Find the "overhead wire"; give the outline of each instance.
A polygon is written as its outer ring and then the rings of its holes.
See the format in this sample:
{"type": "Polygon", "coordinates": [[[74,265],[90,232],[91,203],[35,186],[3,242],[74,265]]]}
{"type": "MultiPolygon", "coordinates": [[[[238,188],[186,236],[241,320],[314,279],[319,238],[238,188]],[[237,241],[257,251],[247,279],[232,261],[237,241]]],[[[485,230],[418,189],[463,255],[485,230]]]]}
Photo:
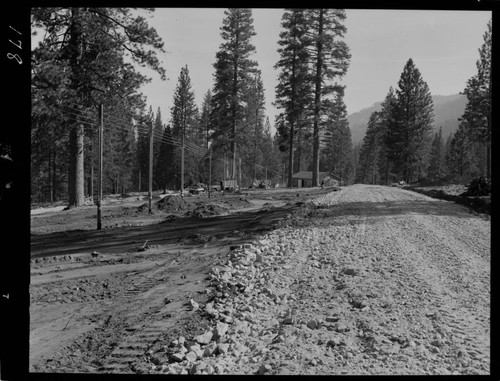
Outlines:
{"type": "MultiPolygon", "coordinates": [[[[136,131],[141,134],[149,134],[149,129],[147,126],[140,124],[132,124],[132,122],[108,113],[103,116],[104,127],[112,130],[116,132],[129,132],[130,130],[135,128],[136,131]]],[[[97,127],[99,121],[85,114],[85,110],[78,109],[76,105],[72,107],[65,105],[61,107],[66,110],[67,113],[77,119],[75,123],[81,123],[93,129],[97,127]]],[[[178,147],[183,145],[182,144],[181,140],[169,133],[153,130],[153,139],[158,142],[164,143],[178,147]]],[[[184,148],[190,152],[201,156],[205,156],[208,154],[209,150],[185,139],[184,142],[184,148]]]]}

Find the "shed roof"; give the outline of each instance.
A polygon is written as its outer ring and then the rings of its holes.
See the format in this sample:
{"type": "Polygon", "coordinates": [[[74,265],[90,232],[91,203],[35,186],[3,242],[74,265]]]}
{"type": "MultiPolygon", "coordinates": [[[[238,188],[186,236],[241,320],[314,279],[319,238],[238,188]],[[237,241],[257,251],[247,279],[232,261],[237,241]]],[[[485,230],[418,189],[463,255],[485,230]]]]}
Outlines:
{"type": "MultiPolygon", "coordinates": [[[[311,180],[312,180],[312,171],[300,171],[292,175],[292,178],[296,179],[311,180]]],[[[319,179],[321,180],[326,176],[329,174],[326,172],[319,172],[319,179]]]]}
{"type": "MultiPolygon", "coordinates": [[[[312,180],[312,171],[300,171],[292,175],[293,180],[294,179],[311,180],[312,180]]],[[[319,179],[320,181],[324,179],[326,177],[339,181],[340,179],[338,176],[331,174],[327,172],[319,172],[319,179]]]]}

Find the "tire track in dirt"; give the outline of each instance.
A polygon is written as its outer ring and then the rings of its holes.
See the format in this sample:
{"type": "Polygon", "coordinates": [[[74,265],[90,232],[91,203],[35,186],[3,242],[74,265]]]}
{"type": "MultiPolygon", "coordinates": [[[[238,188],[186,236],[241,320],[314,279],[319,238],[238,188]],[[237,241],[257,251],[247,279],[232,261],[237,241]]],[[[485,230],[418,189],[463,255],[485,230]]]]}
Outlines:
{"type": "Polygon", "coordinates": [[[298,211],[289,223],[295,228],[277,231],[278,242],[266,251],[276,259],[272,264],[280,266],[273,273],[268,288],[276,290],[288,288],[290,295],[296,295],[279,305],[270,304],[264,312],[255,315],[255,321],[279,319],[279,329],[272,330],[275,341],[267,344],[268,352],[256,363],[232,367],[232,373],[255,373],[262,363],[273,364],[275,374],[484,374],[489,372],[489,320],[480,316],[489,314],[488,291],[483,286],[490,276],[482,278],[466,292],[463,287],[488,270],[487,253],[481,252],[487,246],[488,224],[456,205],[448,204],[406,191],[376,186],[353,186],[336,193],[315,198],[314,203],[298,211]],[[456,238],[461,232],[450,233],[455,225],[468,226],[467,221],[482,233],[481,237],[468,242],[456,238]],[[475,301],[481,305],[472,310],[467,301],[477,292],[484,294],[475,301]],[[323,346],[332,341],[336,343],[333,347],[323,346]]]}
{"type": "MultiPolygon", "coordinates": [[[[150,350],[159,342],[165,341],[178,326],[196,333],[208,324],[203,317],[198,316],[195,311],[191,311],[187,302],[195,294],[199,300],[205,297],[203,281],[206,262],[220,249],[216,248],[208,249],[202,253],[197,249],[184,248],[183,250],[175,251],[162,260],[158,260],[157,254],[151,254],[153,259],[141,262],[142,265],[150,264],[143,269],[136,269],[133,262],[126,268],[122,265],[118,265],[121,272],[115,274],[109,268],[106,272],[106,289],[110,292],[105,299],[93,300],[92,290],[99,292],[101,283],[99,276],[80,277],[73,280],[74,283],[86,288],[86,292],[74,295],[80,300],[86,302],[85,315],[79,315],[79,309],[73,308],[84,303],[61,305],[59,313],[75,315],[68,329],[75,329],[82,326],[87,326],[87,330],[71,340],[61,343],[57,349],[40,357],[34,351],[30,367],[35,371],[113,373],[145,373],[151,369],[150,350]],[[186,273],[185,264],[187,260],[192,265],[186,273]]],[[[32,315],[38,320],[31,322],[35,328],[40,322],[38,317],[40,305],[32,305],[32,315]]],[[[34,288],[52,288],[54,284],[44,283],[34,288]]],[[[55,343],[59,339],[53,334],[46,337],[55,343]]],[[[58,287],[63,290],[68,286],[63,283],[58,287]]],[[[99,273],[99,265],[93,270],[99,273]]],[[[40,294],[33,290],[35,298],[40,294]]],[[[46,310],[51,307],[43,305],[46,310]]]]}
{"type": "Polygon", "coordinates": [[[490,363],[489,322],[489,270],[486,263],[482,263],[481,256],[474,257],[474,250],[466,250],[461,242],[453,240],[453,235],[443,235],[438,225],[433,223],[429,217],[413,215],[412,220],[404,222],[410,227],[403,241],[400,234],[395,234],[396,242],[409,269],[413,268],[429,291],[429,303],[426,307],[432,311],[429,315],[435,324],[435,329],[441,337],[435,340],[437,349],[442,346],[441,340],[448,340],[454,344],[455,354],[464,359],[463,364],[469,366],[468,362],[465,358],[467,353],[477,362],[473,367],[488,372],[490,363]],[[464,253],[473,257],[466,260],[464,253]]]}

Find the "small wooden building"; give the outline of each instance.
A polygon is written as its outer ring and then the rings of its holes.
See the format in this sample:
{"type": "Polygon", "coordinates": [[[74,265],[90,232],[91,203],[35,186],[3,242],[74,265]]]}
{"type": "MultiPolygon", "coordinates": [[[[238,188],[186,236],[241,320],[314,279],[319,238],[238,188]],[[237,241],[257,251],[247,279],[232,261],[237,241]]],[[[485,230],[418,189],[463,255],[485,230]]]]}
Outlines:
{"type": "MultiPolygon", "coordinates": [[[[300,171],[292,175],[293,182],[292,186],[297,188],[308,187],[312,187],[312,171],[300,171]]],[[[338,177],[333,175],[326,172],[319,172],[319,183],[321,186],[321,182],[324,181],[324,186],[336,186],[340,185],[340,180],[338,177]]]]}

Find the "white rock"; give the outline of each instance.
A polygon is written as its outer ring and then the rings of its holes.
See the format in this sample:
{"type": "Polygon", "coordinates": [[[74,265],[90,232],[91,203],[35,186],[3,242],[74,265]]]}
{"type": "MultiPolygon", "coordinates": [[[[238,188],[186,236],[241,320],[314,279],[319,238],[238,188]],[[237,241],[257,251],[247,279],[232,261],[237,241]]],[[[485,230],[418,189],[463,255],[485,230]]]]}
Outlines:
{"type": "Polygon", "coordinates": [[[217,316],[218,315],[218,311],[215,309],[214,308],[214,303],[212,302],[210,302],[205,305],[205,311],[209,314],[213,316],[217,316]]]}
{"type": "Polygon", "coordinates": [[[211,331],[208,331],[203,334],[197,336],[193,339],[200,344],[207,344],[211,341],[213,334],[211,331]]]}
{"type": "Polygon", "coordinates": [[[218,344],[217,345],[217,353],[220,354],[224,354],[228,353],[229,349],[229,344],[225,343],[220,343],[218,344]]]}
{"type": "Polygon", "coordinates": [[[203,357],[209,357],[213,356],[216,349],[216,343],[213,342],[209,344],[204,348],[203,357]]]}
{"type": "Polygon", "coordinates": [[[199,309],[199,304],[192,299],[190,299],[190,302],[191,310],[194,310],[192,311],[199,309]]]}
{"type": "Polygon", "coordinates": [[[221,322],[217,322],[216,326],[213,331],[213,335],[215,339],[216,340],[217,340],[223,337],[227,332],[229,328],[229,325],[225,323],[221,322]]]}
{"type": "Polygon", "coordinates": [[[171,356],[173,360],[179,362],[183,361],[185,357],[183,353],[175,353],[171,356]]]}
{"type": "Polygon", "coordinates": [[[191,351],[187,353],[186,352],[185,359],[192,363],[196,361],[198,357],[195,352],[191,351]]]}

